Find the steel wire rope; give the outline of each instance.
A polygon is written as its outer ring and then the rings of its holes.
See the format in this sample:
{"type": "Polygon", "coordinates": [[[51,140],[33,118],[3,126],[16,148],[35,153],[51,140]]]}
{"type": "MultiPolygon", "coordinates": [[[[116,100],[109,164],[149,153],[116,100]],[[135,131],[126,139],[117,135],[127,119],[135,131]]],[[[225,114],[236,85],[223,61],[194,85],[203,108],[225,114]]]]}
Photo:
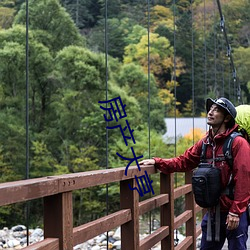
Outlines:
{"type": "Polygon", "coordinates": [[[177,131],[177,125],[176,127],[177,122],[176,118],[177,114],[177,107],[176,100],[177,94],[176,77],[176,2],[177,1],[173,0],[173,26],[174,24],[173,30],[174,28],[173,37],[173,44],[174,48],[173,59],[173,72],[174,90],[174,98],[175,96],[174,103],[174,104],[175,124],[174,122],[175,126],[175,157],[177,153],[177,149],[176,146],[177,142],[176,140],[177,134],[176,129],[177,131]]]}
{"type": "MultiPolygon", "coordinates": [[[[177,1],[173,0],[173,27],[173,45],[174,49],[173,60],[173,72],[174,90],[174,111],[175,117],[174,122],[175,130],[174,151],[175,157],[177,154],[177,106],[176,101],[177,95],[176,76],[176,2],[177,1]]],[[[179,240],[178,237],[178,232],[176,228],[175,233],[175,245],[178,245],[179,240]]],[[[177,187],[177,173],[175,173],[175,187],[177,187]]]]}
{"type": "Polygon", "coordinates": [[[231,46],[229,42],[226,28],[225,19],[223,14],[222,11],[220,0],[216,0],[219,12],[220,18],[220,23],[221,31],[223,32],[227,47],[227,57],[229,58],[230,62],[230,68],[232,71],[232,75],[234,88],[234,92],[237,96],[238,103],[241,104],[242,104],[241,88],[239,79],[238,81],[237,78],[237,72],[235,67],[232,53],[231,46]]]}
{"type": "MultiPolygon", "coordinates": [[[[107,23],[108,15],[108,0],[105,0],[105,20],[104,24],[105,26],[104,28],[105,32],[104,36],[105,56],[105,79],[106,89],[105,93],[106,95],[106,117],[108,117],[108,102],[107,104],[108,98],[108,81],[109,77],[108,72],[108,21],[107,23]]],[[[108,140],[109,138],[108,129],[106,129],[106,168],[107,170],[109,165],[108,160],[108,140]]],[[[107,183],[106,186],[106,198],[105,196],[106,202],[106,215],[108,215],[109,207],[109,187],[107,183]]],[[[106,246],[108,250],[109,243],[108,236],[109,232],[107,230],[107,244],[106,246]]],[[[108,121],[106,121],[106,127],[108,127],[108,121]]]]}
{"type": "Polygon", "coordinates": [[[222,86],[222,96],[225,96],[225,79],[224,72],[225,68],[224,65],[224,61],[222,57],[221,56],[222,50],[223,52],[224,45],[223,41],[220,40],[222,39],[218,39],[218,43],[219,55],[220,66],[219,69],[220,75],[222,86]]]}
{"type": "Polygon", "coordinates": [[[217,81],[217,37],[216,26],[216,22],[215,5],[215,0],[213,2],[213,8],[214,21],[213,32],[214,38],[213,36],[214,40],[214,90],[216,94],[216,97],[218,92],[217,81]]]}
{"type": "MultiPolygon", "coordinates": [[[[220,34],[219,37],[218,42],[218,46],[219,54],[218,52],[219,58],[219,63],[220,61],[219,67],[219,71],[222,84],[222,96],[225,96],[225,66],[224,64],[225,62],[222,56],[223,50],[224,52],[225,43],[223,39],[222,40],[220,34]]],[[[219,27],[220,25],[221,32],[223,28],[223,25],[220,21],[219,27]]]]}
{"type": "MultiPolygon", "coordinates": [[[[26,77],[25,75],[26,81],[26,88],[25,109],[26,116],[25,120],[26,132],[26,170],[25,179],[29,179],[29,163],[30,165],[29,158],[29,0],[26,0],[26,33],[25,37],[26,41],[25,50],[25,67],[26,77]]],[[[30,202],[28,201],[25,206],[26,224],[26,235],[27,245],[29,245],[29,222],[30,206],[30,202]]]]}
{"type": "MultiPolygon", "coordinates": [[[[207,90],[208,90],[207,85],[208,80],[207,69],[207,14],[206,10],[207,8],[206,4],[206,0],[204,0],[203,11],[203,36],[204,42],[203,40],[204,48],[204,92],[205,100],[208,96],[206,95],[208,95],[207,90]]],[[[207,126],[205,122],[205,129],[207,132],[207,126]]],[[[205,110],[205,107],[204,108],[205,110]]]]}
{"type": "Polygon", "coordinates": [[[206,0],[204,0],[203,12],[204,14],[203,26],[204,28],[203,32],[204,40],[204,83],[205,97],[207,97],[207,51],[206,34],[206,0]]]}
{"type": "Polygon", "coordinates": [[[79,0],[76,0],[76,25],[79,29],[79,0]]]}
{"type": "MultiPolygon", "coordinates": [[[[229,99],[231,99],[231,77],[229,73],[228,77],[228,85],[229,91],[228,89],[229,93],[229,99]]],[[[231,68],[230,64],[229,67],[229,71],[230,73],[231,68]]]]}
{"type": "MultiPolygon", "coordinates": [[[[147,61],[148,59],[148,73],[147,71],[148,77],[148,156],[150,159],[151,155],[151,150],[150,146],[151,142],[150,137],[151,133],[150,132],[151,127],[150,112],[150,10],[150,0],[147,0],[147,13],[148,11],[147,18],[147,32],[148,46],[147,57],[148,55],[147,61]]],[[[151,235],[152,225],[152,214],[150,210],[149,215],[149,232],[151,235]]],[[[151,198],[151,194],[150,192],[150,196],[151,198]]]]}
{"type": "Polygon", "coordinates": [[[193,143],[194,145],[195,137],[195,133],[194,129],[195,123],[194,125],[195,115],[195,107],[194,105],[195,101],[195,97],[194,80],[194,32],[193,21],[194,17],[193,10],[193,0],[191,0],[191,33],[192,47],[191,52],[192,56],[192,60],[191,64],[192,64],[191,76],[192,86],[192,108],[193,124],[193,143]]]}

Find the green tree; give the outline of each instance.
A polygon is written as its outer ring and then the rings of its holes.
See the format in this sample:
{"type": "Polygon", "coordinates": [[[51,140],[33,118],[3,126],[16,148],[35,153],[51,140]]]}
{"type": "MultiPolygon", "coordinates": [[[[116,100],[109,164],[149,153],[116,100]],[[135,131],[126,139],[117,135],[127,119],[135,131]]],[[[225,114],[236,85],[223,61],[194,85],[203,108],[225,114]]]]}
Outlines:
{"type": "MultiPolygon", "coordinates": [[[[58,51],[66,46],[73,45],[84,45],[84,39],[80,34],[78,30],[70,16],[62,6],[60,5],[58,0],[42,0],[38,2],[34,0],[30,0],[29,3],[29,21],[30,19],[29,28],[31,30],[36,31],[36,39],[47,47],[54,52],[58,51]]],[[[26,7],[24,3],[15,18],[14,25],[19,24],[26,25],[26,7]]]]}
{"type": "Polygon", "coordinates": [[[245,98],[244,103],[248,103],[250,100],[249,94],[250,92],[250,77],[249,66],[250,68],[248,57],[249,59],[250,53],[250,48],[238,47],[240,48],[235,49],[234,55],[236,67],[239,70],[237,70],[239,77],[240,75],[240,80],[238,77],[238,81],[240,81],[236,83],[238,84],[240,83],[245,95],[244,100],[245,98]]]}
{"type": "Polygon", "coordinates": [[[13,8],[3,7],[0,4],[0,30],[1,28],[6,29],[10,27],[11,27],[14,17],[15,10],[13,8]]]}
{"type": "Polygon", "coordinates": [[[76,25],[79,29],[86,29],[86,30],[92,27],[97,24],[99,19],[100,19],[100,11],[101,5],[98,0],[87,0],[83,1],[75,0],[60,0],[61,4],[65,7],[70,14],[76,25]]]}
{"type": "MultiPolygon", "coordinates": [[[[0,114],[1,118],[0,127],[0,139],[2,143],[2,148],[4,156],[4,164],[16,174],[12,175],[8,175],[9,171],[6,170],[5,180],[23,179],[25,175],[25,118],[24,120],[25,114],[25,100],[23,97],[25,96],[25,92],[23,88],[23,84],[25,81],[25,67],[24,63],[25,59],[24,47],[16,42],[2,42],[0,49],[0,73],[1,93],[0,104],[1,110],[0,114]]],[[[0,37],[2,32],[1,30],[0,37]]]]}
{"type": "Polygon", "coordinates": [[[95,51],[99,51],[104,53],[106,50],[109,55],[115,58],[117,58],[121,61],[124,54],[124,48],[129,44],[128,37],[131,33],[135,22],[131,19],[126,17],[121,19],[115,18],[110,18],[106,20],[107,24],[107,31],[104,30],[105,24],[105,20],[103,19],[88,33],[87,38],[88,46],[91,50],[95,51]],[[106,45],[103,39],[105,31],[107,34],[106,40],[107,38],[106,45]]]}
{"type": "Polygon", "coordinates": [[[128,64],[122,65],[117,78],[117,82],[121,88],[124,88],[129,95],[135,97],[140,105],[140,111],[142,115],[142,119],[141,124],[148,122],[149,114],[150,111],[150,122],[152,127],[158,131],[163,131],[165,127],[164,120],[164,105],[159,97],[154,76],[150,74],[150,79],[148,79],[148,75],[145,74],[140,66],[132,63],[128,64]]]}
{"type": "MultiPolygon", "coordinates": [[[[174,65],[173,58],[173,48],[165,37],[160,37],[158,34],[152,33],[149,36],[149,42],[148,40],[148,36],[142,36],[140,42],[136,44],[132,44],[128,45],[125,49],[124,64],[128,63],[133,62],[138,64],[142,66],[145,72],[147,72],[149,66],[150,68],[150,73],[154,74],[160,87],[164,86],[165,82],[171,79],[173,72],[174,65]],[[150,58],[149,56],[150,61],[148,63],[148,53],[150,53],[150,58]],[[148,51],[148,43],[150,43],[150,51],[148,51]]],[[[183,63],[179,58],[178,62],[178,66],[176,69],[176,75],[178,76],[183,70],[183,63]]]]}
{"type": "Polygon", "coordinates": [[[44,142],[33,141],[32,144],[31,151],[33,152],[33,156],[30,162],[30,176],[31,178],[38,177],[42,177],[52,175],[56,174],[55,173],[54,165],[55,166],[56,165],[56,161],[48,150],[47,147],[44,142]]]}

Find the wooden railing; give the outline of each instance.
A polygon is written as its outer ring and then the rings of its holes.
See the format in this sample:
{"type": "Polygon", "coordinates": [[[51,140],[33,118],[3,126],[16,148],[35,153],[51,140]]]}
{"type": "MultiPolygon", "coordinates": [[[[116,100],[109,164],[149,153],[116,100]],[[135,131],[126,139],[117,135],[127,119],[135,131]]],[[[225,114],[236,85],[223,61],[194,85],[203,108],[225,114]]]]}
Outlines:
{"type": "Polygon", "coordinates": [[[190,181],[191,177],[191,173],[186,173],[186,184],[178,188],[174,189],[174,185],[173,174],[168,175],[160,174],[160,194],[152,196],[143,202],[139,202],[139,195],[137,191],[131,191],[128,184],[133,188],[136,187],[135,175],[138,177],[144,175],[144,170],[150,175],[155,174],[157,170],[152,166],[142,166],[140,172],[136,166],[130,166],[126,177],[125,172],[125,168],[119,168],[93,171],[24,180],[0,184],[0,206],[22,202],[40,198],[43,198],[44,210],[44,240],[26,247],[22,249],[29,250],[72,250],[75,245],[85,242],[94,237],[120,226],[121,228],[121,250],[147,250],[161,241],[161,250],[179,249],[196,249],[196,238],[200,235],[201,231],[200,227],[196,225],[196,214],[201,210],[194,202],[190,181]],[[116,212],[77,227],[73,227],[73,212],[72,191],[106,184],[119,181],[120,185],[120,210],[116,212]],[[139,240],[139,216],[156,208],[160,206],[160,227],[146,238],[139,240]],[[185,196],[185,212],[174,218],[174,200],[181,196],[185,196]],[[185,224],[186,228],[186,238],[174,248],[174,230],[185,224]]]}

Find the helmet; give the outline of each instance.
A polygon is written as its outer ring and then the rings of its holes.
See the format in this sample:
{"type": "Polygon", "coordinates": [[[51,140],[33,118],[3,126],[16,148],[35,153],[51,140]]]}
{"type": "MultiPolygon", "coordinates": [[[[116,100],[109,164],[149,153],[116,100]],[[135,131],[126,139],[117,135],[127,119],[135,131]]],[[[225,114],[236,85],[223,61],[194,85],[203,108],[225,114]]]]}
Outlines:
{"type": "Polygon", "coordinates": [[[227,99],[223,97],[221,97],[221,98],[213,100],[214,99],[208,98],[206,101],[206,105],[207,113],[208,113],[212,105],[215,104],[219,106],[225,110],[231,115],[234,120],[235,120],[237,113],[237,112],[233,104],[227,99]]]}

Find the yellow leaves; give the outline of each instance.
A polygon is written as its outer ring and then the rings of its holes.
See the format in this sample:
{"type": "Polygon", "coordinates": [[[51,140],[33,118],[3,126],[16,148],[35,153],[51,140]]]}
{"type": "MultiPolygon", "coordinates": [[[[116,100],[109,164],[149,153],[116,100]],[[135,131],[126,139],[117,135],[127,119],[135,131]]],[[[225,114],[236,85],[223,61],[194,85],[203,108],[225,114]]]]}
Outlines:
{"type": "Polygon", "coordinates": [[[178,155],[182,154],[185,150],[191,146],[196,142],[201,139],[202,139],[205,133],[206,132],[199,128],[192,128],[194,129],[190,129],[190,132],[179,139],[177,143],[177,155],[178,155]]]}
{"type": "Polygon", "coordinates": [[[168,8],[163,6],[164,5],[157,5],[153,7],[151,11],[151,15],[152,19],[157,18],[159,20],[163,20],[167,18],[173,20],[173,15],[172,11],[168,8]]]}
{"type": "Polygon", "coordinates": [[[11,27],[14,17],[14,7],[13,9],[5,7],[0,7],[0,30],[1,28],[6,29],[10,27],[11,27]]]}
{"type": "Polygon", "coordinates": [[[174,88],[179,86],[179,83],[173,80],[169,81],[167,81],[166,84],[166,88],[171,90],[172,92],[174,89],[174,88]]]}
{"type": "Polygon", "coordinates": [[[170,45],[169,41],[165,37],[161,37],[157,34],[151,32],[149,38],[150,47],[148,49],[148,36],[143,36],[138,44],[130,44],[125,48],[125,52],[124,63],[129,63],[133,62],[138,63],[142,66],[146,73],[148,69],[148,56],[150,61],[150,69],[152,73],[157,74],[162,73],[169,68],[173,68],[171,57],[173,53],[173,49],[170,45]]]}
{"type": "Polygon", "coordinates": [[[201,115],[199,116],[203,117],[207,117],[207,113],[205,112],[201,112],[201,115]]]}
{"type": "Polygon", "coordinates": [[[176,57],[175,61],[176,61],[175,65],[176,63],[175,73],[177,77],[181,75],[179,74],[181,74],[185,73],[185,69],[184,66],[185,68],[185,63],[182,61],[180,57],[176,57]]]}
{"type": "Polygon", "coordinates": [[[162,26],[164,26],[170,29],[171,30],[173,30],[173,14],[171,10],[170,9],[160,5],[157,5],[153,7],[150,14],[150,17],[152,25],[152,30],[154,31],[157,27],[162,26]]]}
{"type": "Polygon", "coordinates": [[[165,89],[160,89],[159,92],[159,96],[162,101],[165,105],[169,105],[173,102],[174,98],[174,94],[169,91],[171,90],[165,89]]]}
{"type": "MultiPolygon", "coordinates": [[[[173,48],[170,44],[169,40],[167,38],[159,36],[159,34],[153,33],[149,33],[149,37],[146,35],[142,36],[138,44],[132,44],[128,45],[125,49],[125,53],[124,62],[126,64],[133,62],[139,64],[143,67],[145,74],[148,70],[148,67],[150,67],[150,70],[155,76],[163,74],[166,72],[174,72],[174,67],[173,48]],[[151,45],[148,49],[148,42],[151,45]]],[[[185,64],[179,57],[175,57],[175,75],[178,76],[186,71],[184,69],[185,64]]]]}
{"type": "Polygon", "coordinates": [[[192,99],[188,100],[185,104],[184,109],[183,107],[184,114],[188,114],[188,115],[192,114],[193,110],[193,100],[192,99]]]}
{"type": "Polygon", "coordinates": [[[189,133],[185,135],[184,134],[184,139],[192,141],[195,140],[193,141],[197,141],[201,139],[202,139],[202,138],[204,135],[206,131],[203,130],[199,128],[193,128],[195,129],[191,129],[189,133]]]}
{"type": "Polygon", "coordinates": [[[177,102],[175,98],[173,93],[168,89],[160,89],[158,93],[159,97],[163,103],[167,108],[167,116],[170,117],[178,117],[180,116],[180,112],[179,111],[176,107],[180,105],[180,102],[177,102]]]}

